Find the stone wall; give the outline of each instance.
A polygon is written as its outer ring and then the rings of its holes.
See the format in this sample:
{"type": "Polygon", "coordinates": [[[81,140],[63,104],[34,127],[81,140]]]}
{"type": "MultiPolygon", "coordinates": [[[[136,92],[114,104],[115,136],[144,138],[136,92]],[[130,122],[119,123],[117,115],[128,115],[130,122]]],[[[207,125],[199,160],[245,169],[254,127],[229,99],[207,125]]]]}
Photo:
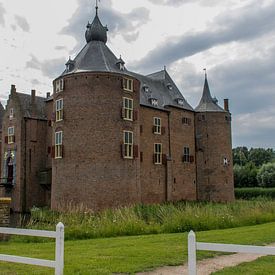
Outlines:
{"type": "MultiPolygon", "coordinates": [[[[0,227],[8,227],[10,224],[10,209],[11,199],[9,198],[1,198],[0,196],[0,227]]],[[[8,236],[3,234],[0,234],[0,241],[3,240],[7,240],[8,236]]]]}

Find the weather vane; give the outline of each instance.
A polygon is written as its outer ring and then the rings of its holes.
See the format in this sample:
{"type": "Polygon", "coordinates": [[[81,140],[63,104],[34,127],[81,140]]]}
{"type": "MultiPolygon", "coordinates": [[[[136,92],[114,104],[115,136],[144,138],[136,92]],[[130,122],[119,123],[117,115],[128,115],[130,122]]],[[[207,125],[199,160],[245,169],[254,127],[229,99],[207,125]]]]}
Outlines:
{"type": "Polygon", "coordinates": [[[205,78],[207,78],[207,69],[205,68],[203,69],[205,73],[205,78]]]}

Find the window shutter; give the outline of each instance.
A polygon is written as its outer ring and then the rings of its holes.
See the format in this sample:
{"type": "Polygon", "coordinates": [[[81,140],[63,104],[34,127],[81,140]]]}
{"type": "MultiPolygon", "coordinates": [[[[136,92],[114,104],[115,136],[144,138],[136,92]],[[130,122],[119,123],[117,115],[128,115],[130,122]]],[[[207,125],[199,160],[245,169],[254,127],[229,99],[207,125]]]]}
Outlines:
{"type": "Polygon", "coordinates": [[[166,131],[165,127],[161,127],[161,134],[164,135],[166,131]]]}
{"type": "Polygon", "coordinates": [[[194,156],[191,155],[189,158],[190,159],[190,163],[193,163],[194,161],[194,156]]]}
{"type": "Polygon", "coordinates": [[[48,154],[51,154],[51,148],[52,147],[48,146],[48,152],[47,150],[48,154]]]}
{"type": "Polygon", "coordinates": [[[125,108],[123,106],[121,109],[121,118],[124,119],[125,117],[125,108]]]}
{"type": "Polygon", "coordinates": [[[144,126],[140,125],[140,133],[143,133],[143,127],[144,126]]]}
{"type": "Polygon", "coordinates": [[[167,163],[167,158],[166,154],[162,154],[162,164],[166,165],[167,163]]]}
{"type": "Polygon", "coordinates": [[[124,89],[124,80],[125,79],[121,78],[121,89],[124,89]]]}
{"type": "Polygon", "coordinates": [[[134,92],[138,92],[139,90],[138,91],[139,85],[139,81],[135,79],[133,81],[133,90],[134,92]]]}
{"type": "Polygon", "coordinates": [[[51,157],[54,158],[55,158],[55,146],[52,146],[51,149],[51,157]]]}
{"type": "Polygon", "coordinates": [[[56,121],[56,112],[53,112],[52,115],[52,121],[56,121]]]}
{"type": "Polygon", "coordinates": [[[64,109],[62,109],[62,114],[61,117],[63,121],[64,119],[64,109]]]}
{"type": "Polygon", "coordinates": [[[124,144],[121,144],[121,157],[124,158],[125,156],[125,149],[124,144]]]}
{"type": "Polygon", "coordinates": [[[139,154],[139,150],[138,145],[134,145],[133,152],[133,156],[134,158],[138,158],[139,154]]]}
{"type": "Polygon", "coordinates": [[[14,144],[15,142],[15,135],[13,135],[13,139],[12,137],[14,144]]]}
{"type": "Polygon", "coordinates": [[[61,148],[62,152],[61,150],[61,156],[63,159],[65,155],[64,154],[65,150],[64,149],[64,145],[62,145],[61,148]]]}
{"type": "Polygon", "coordinates": [[[134,110],[133,115],[133,119],[134,121],[138,120],[138,111],[136,110],[134,110]]]}
{"type": "Polygon", "coordinates": [[[8,144],[8,136],[5,136],[5,143],[8,144]]]}
{"type": "Polygon", "coordinates": [[[152,128],[152,132],[155,133],[156,131],[156,126],[153,126],[152,128]]]}
{"type": "Polygon", "coordinates": [[[52,121],[50,120],[48,120],[48,126],[51,127],[52,121]]]}
{"type": "Polygon", "coordinates": [[[143,152],[140,152],[140,162],[143,162],[143,152]]]}

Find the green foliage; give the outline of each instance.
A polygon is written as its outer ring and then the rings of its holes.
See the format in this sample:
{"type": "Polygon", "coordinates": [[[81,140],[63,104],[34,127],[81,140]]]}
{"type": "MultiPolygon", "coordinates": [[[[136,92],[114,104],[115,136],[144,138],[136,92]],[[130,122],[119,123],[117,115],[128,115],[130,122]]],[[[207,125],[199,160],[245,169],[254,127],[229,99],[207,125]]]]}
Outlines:
{"type": "MultiPolygon", "coordinates": [[[[237,201],[233,203],[226,204],[181,202],[158,205],[139,205],[111,210],[106,210],[100,213],[84,212],[78,210],[61,213],[44,209],[34,208],[31,213],[30,223],[26,227],[34,229],[54,230],[56,224],[61,220],[65,226],[65,239],[70,240],[120,236],[139,235],[186,232],[192,229],[197,231],[237,227],[268,222],[275,221],[275,201],[260,200],[262,201],[237,201]]],[[[13,241],[29,241],[33,242],[34,238],[16,237],[13,241]]],[[[41,238],[36,241],[40,242],[41,238]]]]}
{"type": "Polygon", "coordinates": [[[257,175],[257,179],[260,186],[265,187],[275,187],[275,163],[269,163],[262,165],[262,166],[259,170],[259,171],[257,175]]]}
{"type": "Polygon", "coordinates": [[[258,185],[257,176],[258,170],[254,163],[249,162],[243,166],[237,165],[239,164],[234,165],[233,169],[234,173],[234,182],[236,187],[253,187],[258,185]]]}
{"type": "MultiPolygon", "coordinates": [[[[64,275],[79,274],[84,275],[103,274],[134,274],[138,272],[151,270],[161,266],[174,265],[180,265],[187,262],[187,233],[175,234],[163,234],[142,236],[122,237],[103,239],[65,241],[65,266],[64,275]]],[[[221,230],[196,232],[197,241],[206,242],[246,244],[260,245],[275,242],[275,223],[221,230]]],[[[54,243],[24,243],[2,242],[0,245],[0,254],[6,254],[47,259],[54,259],[54,243]]],[[[53,274],[53,269],[20,264],[0,262],[0,274],[19,274],[38,275],[53,274]]],[[[197,251],[197,260],[217,255],[213,252],[197,251]]],[[[252,274],[254,273],[236,272],[235,274],[252,274]]]]}
{"type": "Polygon", "coordinates": [[[266,188],[257,187],[253,188],[235,188],[235,195],[236,199],[250,200],[253,199],[263,197],[261,198],[271,199],[275,199],[275,188],[266,188]]]}

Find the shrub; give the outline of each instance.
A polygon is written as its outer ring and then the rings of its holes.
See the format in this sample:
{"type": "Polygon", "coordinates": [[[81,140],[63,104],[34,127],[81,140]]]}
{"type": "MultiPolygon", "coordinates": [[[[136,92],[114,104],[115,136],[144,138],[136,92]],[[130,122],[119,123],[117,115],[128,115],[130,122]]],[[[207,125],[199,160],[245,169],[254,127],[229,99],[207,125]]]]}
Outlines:
{"type": "Polygon", "coordinates": [[[269,163],[262,165],[262,166],[259,171],[257,175],[257,179],[260,186],[265,187],[275,187],[275,163],[269,163]]]}

